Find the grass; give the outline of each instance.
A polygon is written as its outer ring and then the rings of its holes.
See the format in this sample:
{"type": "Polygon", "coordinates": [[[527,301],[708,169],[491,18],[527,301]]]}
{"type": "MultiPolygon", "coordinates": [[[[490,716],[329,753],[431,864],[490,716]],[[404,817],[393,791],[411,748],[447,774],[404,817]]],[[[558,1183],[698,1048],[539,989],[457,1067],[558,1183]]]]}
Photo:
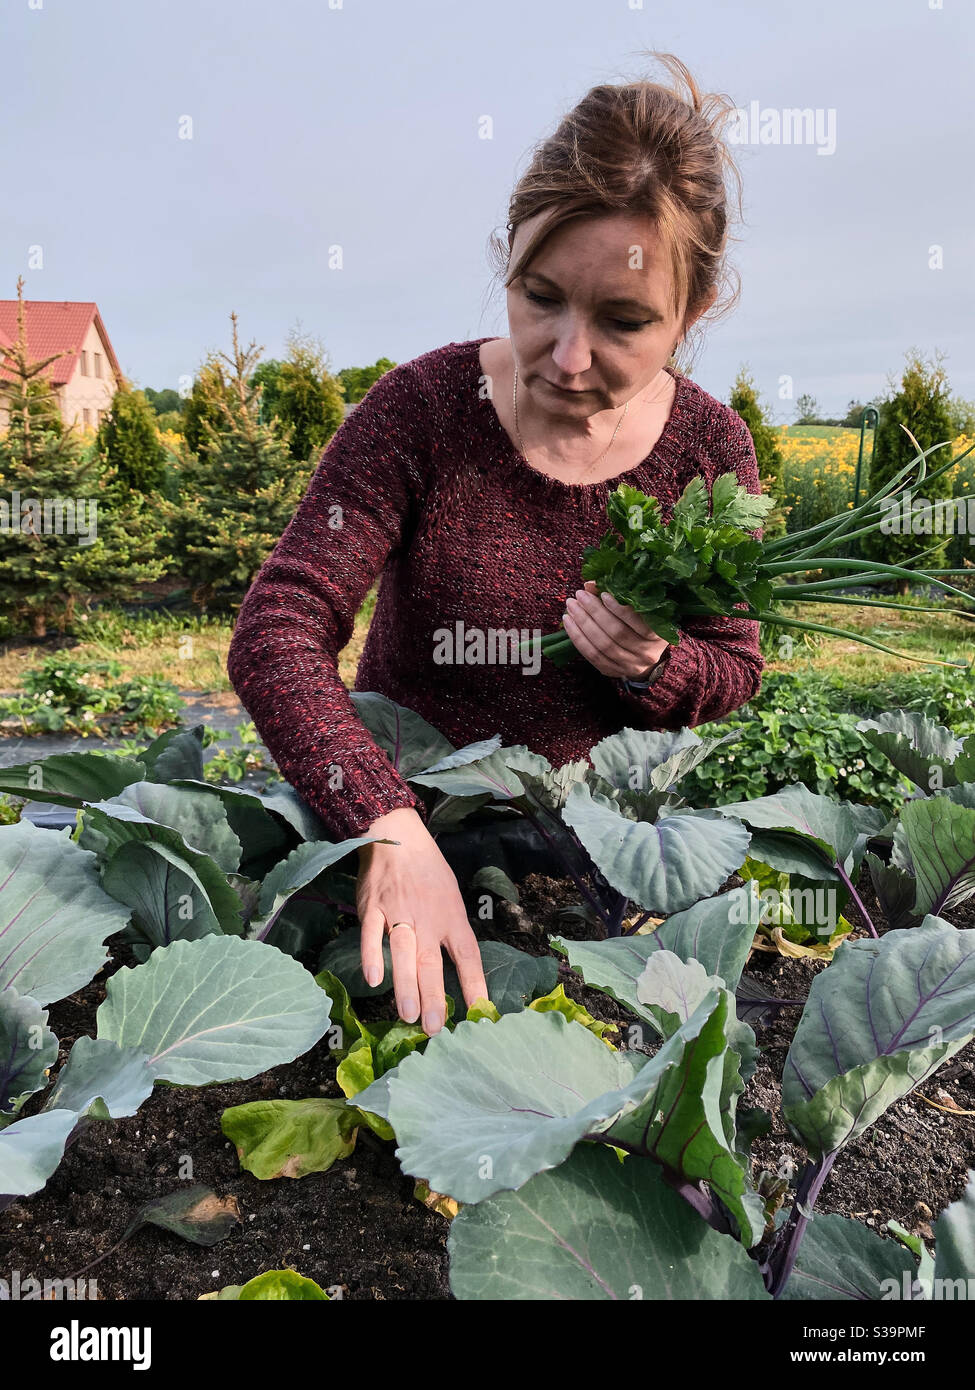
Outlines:
{"type": "MultiPolygon", "coordinates": [[[[233,623],[226,619],[151,614],[139,617],[109,610],[92,619],[90,633],[65,654],[82,661],[118,660],[122,667],[122,680],[153,676],[173,681],[181,689],[216,695],[233,691],[225,670],[233,623]]],[[[902,611],[812,604],[794,605],[785,611],[809,620],[849,628],[918,657],[968,663],[975,651],[975,623],[946,614],[910,616],[911,600],[903,600],[902,611]]],[[[890,676],[924,669],[917,665],[842,639],[813,637],[795,642],[790,659],[768,655],[767,670],[788,671],[807,664],[822,673],[840,675],[859,684],[879,683],[890,676]]],[[[51,650],[11,639],[0,645],[0,692],[19,692],[22,673],[51,650]]],[[[339,673],[347,687],[352,688],[379,589],[374,586],[361,607],[349,642],[339,656],[339,673]]],[[[780,636],[775,632],[772,651],[780,636]]]]}
{"type": "MultiPolygon", "coordinates": [[[[90,617],[77,645],[63,651],[74,660],[93,663],[115,658],[122,666],[120,680],[154,677],[174,682],[179,689],[214,695],[233,691],[227,673],[227,656],[233,629],[232,619],[151,613],[136,616],[107,608],[90,617]]],[[[54,648],[10,638],[0,642],[0,693],[20,693],[23,671],[39,664],[54,648]]],[[[379,588],[375,585],[361,607],[350,642],[340,655],[339,671],[346,686],[352,687],[379,588]]]]}
{"type": "MultiPolygon", "coordinates": [[[[935,660],[970,663],[975,652],[975,622],[948,614],[919,614],[911,617],[910,608],[922,602],[903,600],[902,610],[816,604],[790,605],[784,609],[785,614],[854,631],[915,656],[935,660]]],[[[795,645],[792,659],[768,659],[767,670],[786,671],[794,669],[799,661],[808,662],[820,672],[839,675],[864,684],[878,683],[892,675],[925,669],[918,665],[845,639],[817,636],[795,645]]]]}

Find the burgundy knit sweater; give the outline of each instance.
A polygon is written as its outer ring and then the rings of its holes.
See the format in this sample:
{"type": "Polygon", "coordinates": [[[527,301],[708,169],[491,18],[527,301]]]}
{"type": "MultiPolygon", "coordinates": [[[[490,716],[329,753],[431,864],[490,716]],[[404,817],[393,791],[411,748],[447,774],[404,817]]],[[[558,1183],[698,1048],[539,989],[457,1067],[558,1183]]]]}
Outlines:
{"type": "Polygon", "coordinates": [[[608,482],[566,484],[533,468],[514,447],[480,381],[479,340],[451,343],[394,367],[377,381],[330,439],[300,506],[242,602],[228,655],[229,678],[283,775],[323,820],[336,840],[362,834],[376,818],[398,807],[424,807],[359,720],[336,665],[364,599],[379,574],[383,580],[354,686],[357,691],[376,691],[416,711],[457,746],[499,733],[503,747],[521,743],[560,766],[622,728],[675,729],[722,717],[758,692],[762,665],[755,622],[721,617],[689,621],[656,680],[645,692],[633,692],[582,658],[561,669],[544,658],[536,675],[515,664],[475,662],[443,661],[445,635],[516,628],[543,634],[560,629],[566,597],[580,587],[583,547],[599,543],[607,528],[606,497],[621,480],[660,499],[664,518],[695,472],[707,480],[731,468],[752,492],[760,487],[751,435],[740,417],[685,376],[676,375],[676,395],[662,435],[644,462],[608,482]]]}

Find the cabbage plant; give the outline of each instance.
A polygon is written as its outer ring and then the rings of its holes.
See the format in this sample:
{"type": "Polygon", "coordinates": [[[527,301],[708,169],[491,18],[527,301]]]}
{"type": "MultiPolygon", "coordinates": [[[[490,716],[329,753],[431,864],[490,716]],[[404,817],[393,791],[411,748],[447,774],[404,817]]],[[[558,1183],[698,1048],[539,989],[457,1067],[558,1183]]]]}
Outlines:
{"type": "MultiPolygon", "coordinates": [[[[736,1016],[734,993],[751,936],[758,895],[751,884],[674,916],[651,936],[582,943],[555,940],[588,984],[624,1004],[655,1041],[655,1051],[615,1050],[560,1014],[522,1012],[458,1023],[354,1098],[359,1110],[371,1109],[395,1130],[402,1170],[463,1205],[449,1236],[451,1290],[458,1299],[635,1298],[666,1299],[879,1298],[892,1278],[916,1296],[923,1291],[913,1252],[846,1217],[814,1217],[814,1204],[841,1150],[975,1036],[975,937],[930,914],[916,927],[840,945],[830,967],[816,976],[785,1062],[781,1117],[809,1157],[783,1212],[752,1178],[751,1143],[769,1124],[768,1114],[737,1105],[758,1056],[753,1031],[736,1016]]],[[[970,1191],[963,1243],[945,1241],[947,1263],[975,1268],[970,1191]]],[[[959,1224],[949,1211],[938,1220],[938,1234],[959,1224]]]]}
{"type": "Polygon", "coordinates": [[[314,1045],[329,1028],[331,999],[302,966],[272,946],[235,936],[212,934],[193,940],[177,940],[155,951],[145,964],[119,970],[109,979],[93,1037],[78,1037],[52,1085],[49,1077],[59,1055],[58,1040],[49,1027],[47,1006],[85,986],[109,959],[104,940],[124,928],[130,912],[101,887],[95,854],[76,845],[67,835],[22,823],[0,829],[0,1206],[41,1189],[58,1166],[66,1146],[89,1122],[133,1115],[157,1083],[194,1086],[248,1078],[294,1059],[314,1045]],[[24,1115],[24,1108],[46,1089],[43,1104],[24,1115]]]}

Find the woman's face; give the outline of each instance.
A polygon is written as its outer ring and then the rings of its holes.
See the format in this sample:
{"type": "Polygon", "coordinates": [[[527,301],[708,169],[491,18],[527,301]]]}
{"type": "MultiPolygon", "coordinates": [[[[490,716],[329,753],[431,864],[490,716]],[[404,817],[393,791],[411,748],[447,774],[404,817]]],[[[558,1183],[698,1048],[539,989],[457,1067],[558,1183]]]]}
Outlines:
{"type": "MultiPolygon", "coordinates": [[[[567,415],[583,418],[622,405],[654,380],[668,360],[676,342],[707,305],[683,322],[671,310],[671,269],[651,220],[626,214],[609,214],[573,220],[552,232],[532,261],[529,269],[507,288],[509,330],[520,381],[539,410],[564,419],[567,415]]],[[[534,229],[537,217],[519,225],[511,249],[512,263],[534,229]]]]}

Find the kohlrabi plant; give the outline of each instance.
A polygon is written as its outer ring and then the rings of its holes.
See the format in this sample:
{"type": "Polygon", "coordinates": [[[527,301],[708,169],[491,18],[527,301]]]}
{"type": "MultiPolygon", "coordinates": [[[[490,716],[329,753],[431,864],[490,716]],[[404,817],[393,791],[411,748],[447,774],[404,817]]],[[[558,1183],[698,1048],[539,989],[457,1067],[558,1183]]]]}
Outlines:
{"type": "MultiPolygon", "coordinates": [[[[460,1299],[659,1299],[878,1298],[893,1284],[921,1297],[931,1265],[849,1217],[814,1216],[815,1201],[840,1151],[975,1036],[975,936],[931,915],[915,928],[841,944],[830,967],[816,976],[786,1059],[781,1098],[784,1125],[809,1156],[786,1206],[752,1175],[751,1144],[771,1123],[766,1112],[738,1107],[757,1058],[755,1035],[737,1013],[734,995],[760,910],[756,886],[752,883],[672,916],[653,935],[585,943],[553,940],[587,984],[622,1003],[635,1018],[619,1051],[563,1015],[523,1010],[494,1020],[477,1012],[400,1062],[353,1101],[392,1126],[403,1171],[462,1205],[449,1238],[451,1291],[460,1299]]],[[[943,1273],[975,1273],[971,1188],[936,1224],[943,1273]]]]}

